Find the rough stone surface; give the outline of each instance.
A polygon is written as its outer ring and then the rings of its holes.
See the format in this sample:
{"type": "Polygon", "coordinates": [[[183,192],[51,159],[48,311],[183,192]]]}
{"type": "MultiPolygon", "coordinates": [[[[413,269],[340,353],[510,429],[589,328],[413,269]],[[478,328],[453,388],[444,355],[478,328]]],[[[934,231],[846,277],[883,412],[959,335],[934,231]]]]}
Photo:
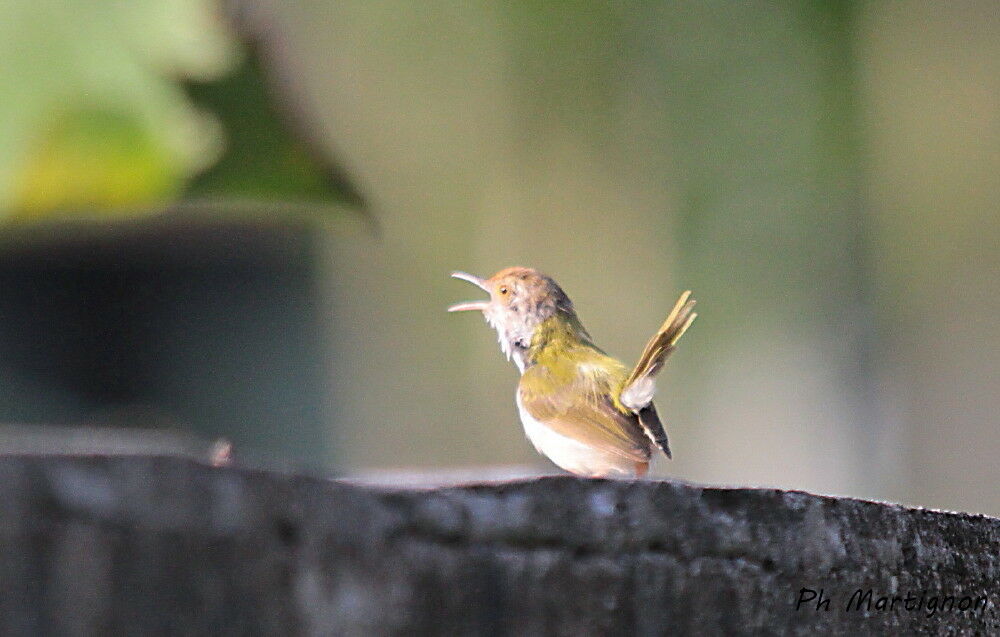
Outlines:
{"type": "Polygon", "coordinates": [[[1000,520],[771,490],[701,488],[665,482],[605,482],[564,477],[418,491],[387,491],[291,475],[229,467],[215,468],[177,457],[0,457],[0,624],[3,634],[285,635],[308,634],[564,634],[1000,634],[1000,520]],[[928,611],[929,599],[987,597],[986,609],[928,611]],[[876,610],[877,598],[912,594],[924,597],[921,609],[876,610]],[[850,596],[857,589],[873,589],[872,609],[844,610],[850,596]],[[830,610],[816,610],[818,598],[795,609],[802,588],[823,590],[830,610]]]}

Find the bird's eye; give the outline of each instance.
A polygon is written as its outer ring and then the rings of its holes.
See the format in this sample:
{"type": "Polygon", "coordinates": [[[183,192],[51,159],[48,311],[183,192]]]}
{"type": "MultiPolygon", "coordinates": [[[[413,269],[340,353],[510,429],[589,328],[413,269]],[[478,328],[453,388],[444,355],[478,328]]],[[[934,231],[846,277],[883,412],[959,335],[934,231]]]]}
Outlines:
{"type": "Polygon", "coordinates": [[[499,289],[499,293],[502,295],[506,295],[509,291],[507,287],[502,285],[499,289]]]}

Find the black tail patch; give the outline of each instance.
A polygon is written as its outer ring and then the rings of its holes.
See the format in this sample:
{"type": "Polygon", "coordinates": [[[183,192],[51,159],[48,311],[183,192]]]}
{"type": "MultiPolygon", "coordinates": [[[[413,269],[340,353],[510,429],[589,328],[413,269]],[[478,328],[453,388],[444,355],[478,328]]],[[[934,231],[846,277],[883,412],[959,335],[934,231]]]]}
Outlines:
{"type": "Polygon", "coordinates": [[[650,439],[660,448],[667,458],[672,458],[667,435],[657,413],[654,404],[650,404],[638,412],[638,416],[640,424],[650,439]]]}

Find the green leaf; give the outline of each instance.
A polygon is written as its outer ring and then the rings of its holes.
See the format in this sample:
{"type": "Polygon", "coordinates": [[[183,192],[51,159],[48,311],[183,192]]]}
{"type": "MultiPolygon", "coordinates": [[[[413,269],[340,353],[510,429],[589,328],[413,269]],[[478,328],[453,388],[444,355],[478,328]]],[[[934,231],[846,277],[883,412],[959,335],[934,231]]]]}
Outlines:
{"type": "Polygon", "coordinates": [[[234,74],[210,83],[192,83],[188,89],[195,103],[219,117],[226,134],[225,149],[219,161],[192,180],[184,194],[187,199],[280,201],[319,208],[326,204],[359,208],[363,206],[362,198],[337,166],[320,149],[320,140],[313,141],[316,133],[306,128],[305,117],[292,118],[292,96],[277,93],[262,70],[262,49],[254,48],[234,74]]]}
{"type": "Polygon", "coordinates": [[[192,105],[177,78],[210,79],[226,72],[238,58],[238,44],[207,0],[132,0],[125,2],[7,0],[0,4],[0,145],[0,216],[35,217],[56,212],[139,208],[160,202],[180,190],[186,180],[213,162],[218,155],[222,138],[218,125],[192,105]]]}

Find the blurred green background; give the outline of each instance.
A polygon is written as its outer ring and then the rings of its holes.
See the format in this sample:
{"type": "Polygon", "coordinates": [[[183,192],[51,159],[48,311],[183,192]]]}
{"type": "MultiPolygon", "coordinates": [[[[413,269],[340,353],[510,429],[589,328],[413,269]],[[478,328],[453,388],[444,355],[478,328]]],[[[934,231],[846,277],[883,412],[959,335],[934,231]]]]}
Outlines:
{"type": "Polygon", "coordinates": [[[1000,514],[1000,209],[1000,15],[994,2],[459,2],[288,0],[284,2],[9,0],[0,6],[0,202],[7,223],[0,246],[18,264],[3,285],[28,301],[0,312],[3,334],[21,334],[22,348],[3,362],[0,420],[99,423],[142,404],[126,424],[175,426],[229,439],[259,455],[343,473],[514,465],[517,472],[554,472],[523,437],[513,402],[517,371],[500,356],[493,333],[472,315],[446,315],[445,306],[476,292],[446,276],[454,268],[485,275],[510,264],[536,266],[561,282],[599,345],[631,362],[683,288],[694,289],[701,316],[667,366],[657,395],[677,459],[653,466],[655,474],[711,483],[769,485],[1000,514]],[[47,308],[90,344],[69,356],[92,385],[88,394],[60,375],[70,345],[36,349],[21,327],[47,308]],[[109,270],[118,283],[113,313],[92,308],[109,270]],[[90,307],[85,323],[65,308],[90,307]],[[90,272],[87,286],[67,273],[90,272]]]}

